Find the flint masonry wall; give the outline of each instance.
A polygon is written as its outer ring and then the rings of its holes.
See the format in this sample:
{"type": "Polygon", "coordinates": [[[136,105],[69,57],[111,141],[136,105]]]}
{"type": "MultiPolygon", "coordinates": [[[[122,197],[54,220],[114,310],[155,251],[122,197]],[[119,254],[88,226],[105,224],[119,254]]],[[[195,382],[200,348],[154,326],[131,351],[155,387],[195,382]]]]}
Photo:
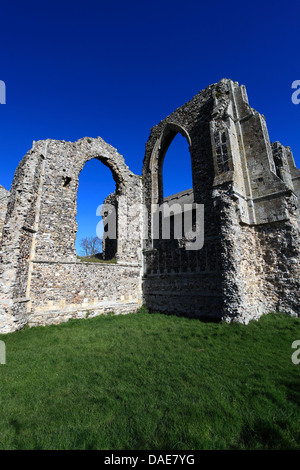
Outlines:
{"type": "Polygon", "coordinates": [[[135,310],[141,303],[141,232],[142,224],[141,213],[141,179],[130,171],[117,151],[102,140],[85,138],[74,143],[49,140],[36,142],[17,168],[12,186],[3,233],[2,248],[0,326],[0,332],[14,331],[26,325],[57,323],[72,317],[79,317],[107,312],[124,313],[135,310]],[[77,260],[75,249],[76,226],[76,204],[79,175],[86,162],[94,157],[110,168],[116,183],[116,194],[120,215],[117,221],[118,240],[117,255],[117,264],[83,263],[77,260]]]}
{"type": "Polygon", "coordinates": [[[45,262],[33,261],[33,267],[31,275],[31,308],[28,314],[27,321],[30,326],[43,324],[58,323],[73,318],[84,318],[110,312],[119,313],[127,313],[132,312],[140,306],[141,291],[140,286],[140,267],[128,265],[127,263],[114,264],[66,262],[45,262]]]}
{"type": "Polygon", "coordinates": [[[226,79],[205,89],[153,128],[147,143],[143,167],[144,199],[150,213],[151,204],[161,204],[163,200],[162,166],[166,151],[178,131],[185,137],[190,149],[193,179],[194,202],[205,206],[204,246],[201,250],[188,252],[183,249],[168,251],[163,243],[157,247],[157,241],[151,239],[152,220],[147,218],[148,238],[144,245],[145,267],[143,281],[144,300],[151,309],[190,315],[246,322],[272,310],[283,310],[295,315],[299,314],[299,279],[300,241],[298,224],[299,180],[300,172],[295,166],[291,151],[277,142],[271,145],[264,117],[249,106],[245,87],[226,79]]]}

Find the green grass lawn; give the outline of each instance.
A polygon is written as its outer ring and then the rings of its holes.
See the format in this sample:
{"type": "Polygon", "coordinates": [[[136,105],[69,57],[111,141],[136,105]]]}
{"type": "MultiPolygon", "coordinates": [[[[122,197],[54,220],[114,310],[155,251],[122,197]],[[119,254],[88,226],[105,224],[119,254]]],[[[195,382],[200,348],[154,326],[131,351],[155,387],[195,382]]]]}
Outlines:
{"type": "Polygon", "coordinates": [[[38,327],[0,336],[6,344],[7,365],[0,365],[0,449],[134,449],[156,450],[235,449],[300,449],[300,421],[299,400],[300,366],[292,363],[292,342],[300,338],[300,320],[283,315],[266,315],[257,322],[252,321],[249,325],[204,323],[197,320],[159,314],[149,314],[142,309],[139,313],[122,316],[101,316],[92,319],[75,320],[56,326],[38,327]]]}

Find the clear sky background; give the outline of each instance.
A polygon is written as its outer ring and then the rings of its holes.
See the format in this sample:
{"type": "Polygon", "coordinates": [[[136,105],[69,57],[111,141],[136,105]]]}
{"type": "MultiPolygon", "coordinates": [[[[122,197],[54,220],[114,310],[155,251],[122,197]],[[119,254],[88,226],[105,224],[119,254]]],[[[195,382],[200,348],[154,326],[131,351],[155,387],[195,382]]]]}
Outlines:
{"type": "MultiPolygon", "coordinates": [[[[15,170],[22,157],[32,147],[32,141],[49,138],[73,141],[85,136],[95,137],[100,136],[121,153],[132,171],[141,174],[145,146],[151,128],[205,87],[225,77],[246,85],[250,105],[265,115],[271,140],[291,146],[298,168],[300,164],[300,105],[291,103],[292,81],[300,79],[299,57],[300,45],[299,33],[300,1],[217,1],[210,2],[188,0],[120,1],[84,0],[62,1],[17,1],[1,2],[0,57],[0,79],[5,81],[7,89],[7,105],[0,105],[0,184],[10,189],[15,170]]],[[[78,239],[95,234],[96,226],[99,220],[95,215],[97,207],[115,187],[109,170],[96,160],[88,163],[80,176],[78,203],[78,239]]],[[[191,187],[190,163],[188,159],[187,147],[180,135],[177,148],[174,141],[166,157],[164,169],[165,195],[191,187]]]]}

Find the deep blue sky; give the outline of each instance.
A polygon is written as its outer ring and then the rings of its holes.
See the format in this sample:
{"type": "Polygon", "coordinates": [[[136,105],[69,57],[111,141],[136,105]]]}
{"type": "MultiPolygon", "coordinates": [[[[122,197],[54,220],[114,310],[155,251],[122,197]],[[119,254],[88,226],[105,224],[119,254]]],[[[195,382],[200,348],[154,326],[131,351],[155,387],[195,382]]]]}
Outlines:
{"type": "MultiPolygon", "coordinates": [[[[1,3],[0,58],[0,79],[7,83],[7,105],[0,105],[0,184],[10,188],[16,166],[35,140],[50,138],[74,141],[84,136],[101,137],[116,148],[123,155],[132,171],[141,174],[145,143],[152,127],[207,86],[225,77],[246,85],[250,105],[266,116],[270,138],[291,146],[296,162],[300,167],[300,140],[299,135],[300,105],[291,104],[292,82],[300,79],[299,60],[300,43],[299,34],[300,8],[299,2],[262,1],[258,2],[222,1],[207,2],[186,0],[122,1],[28,1],[5,2],[1,3]]],[[[115,188],[110,172],[101,164],[95,161],[85,167],[80,177],[78,238],[93,234],[98,220],[95,216],[96,206],[115,188]]],[[[166,193],[182,189],[172,186],[174,175],[165,178],[166,193]]],[[[166,155],[166,166],[169,158],[177,163],[181,150],[179,144],[179,154],[166,155]]],[[[186,170],[178,165],[177,173],[183,178],[186,170]]],[[[186,186],[190,186],[189,169],[187,164],[187,173],[186,186]]]]}

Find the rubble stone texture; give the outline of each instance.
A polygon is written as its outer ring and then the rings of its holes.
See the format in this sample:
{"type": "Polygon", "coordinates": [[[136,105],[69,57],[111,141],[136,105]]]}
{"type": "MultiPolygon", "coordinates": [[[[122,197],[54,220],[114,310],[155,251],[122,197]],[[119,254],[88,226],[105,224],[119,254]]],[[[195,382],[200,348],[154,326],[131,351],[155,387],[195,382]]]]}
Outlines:
{"type": "Polygon", "coordinates": [[[7,191],[4,187],[0,185],[0,242],[1,242],[3,227],[6,213],[8,200],[9,195],[9,191],[7,191]]]}
{"type": "MultiPolygon", "coordinates": [[[[116,150],[101,139],[84,138],[74,143],[50,140],[36,142],[18,166],[9,196],[1,244],[0,287],[0,333],[10,332],[28,325],[42,325],[110,312],[125,313],[136,310],[143,301],[152,310],[247,323],[271,311],[282,311],[299,316],[300,258],[299,205],[300,197],[300,170],[296,168],[290,148],[282,146],[279,142],[270,143],[265,118],[249,106],[245,87],[224,78],[204,90],[153,128],[146,146],[142,177],[132,173],[116,150]],[[117,220],[116,264],[88,263],[78,261],[75,250],[76,224],[76,201],[79,175],[86,162],[95,157],[109,167],[116,182],[116,191],[105,200],[116,206],[117,220]],[[198,250],[187,250],[184,243],[170,244],[152,239],[151,205],[164,203],[162,173],[163,161],[169,146],[178,131],[186,138],[191,154],[193,189],[169,199],[204,204],[204,247],[198,250]]],[[[7,200],[5,189],[0,187],[0,224],[7,200]]],[[[104,254],[112,250],[104,241],[104,254]]]]}

